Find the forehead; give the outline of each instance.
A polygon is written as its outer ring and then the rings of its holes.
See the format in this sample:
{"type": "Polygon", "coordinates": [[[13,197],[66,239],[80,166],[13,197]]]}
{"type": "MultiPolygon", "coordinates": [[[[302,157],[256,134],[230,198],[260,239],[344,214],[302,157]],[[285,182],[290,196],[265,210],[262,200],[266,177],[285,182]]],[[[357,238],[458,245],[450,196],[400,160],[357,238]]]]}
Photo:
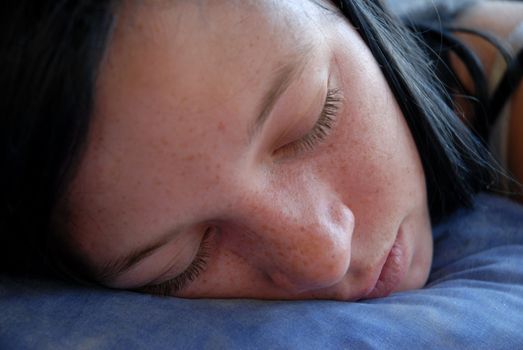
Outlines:
{"type": "MultiPolygon", "coordinates": [[[[302,46],[307,36],[303,33],[303,24],[311,25],[311,9],[318,9],[307,1],[299,4],[292,0],[282,1],[184,1],[170,2],[170,6],[150,5],[147,1],[139,4],[128,2],[121,8],[116,32],[111,43],[109,58],[121,65],[125,65],[126,72],[132,71],[150,79],[159,63],[164,69],[163,79],[183,85],[188,94],[195,91],[186,89],[194,88],[199,93],[202,87],[201,80],[208,81],[216,77],[231,80],[239,76],[243,82],[254,76],[265,64],[268,60],[282,60],[297,46],[302,46]],[[270,51],[259,52],[270,47],[270,51]],[[149,65],[153,70],[146,70],[149,65]]],[[[211,85],[208,90],[213,91],[213,95],[223,90],[223,86],[211,85]]]]}
{"type": "Polygon", "coordinates": [[[179,1],[167,6],[127,5],[122,8],[117,28],[100,73],[97,98],[97,112],[93,121],[103,123],[129,112],[127,116],[138,115],[136,108],[144,108],[150,114],[158,109],[170,109],[169,119],[176,118],[180,128],[190,124],[201,126],[213,115],[224,112],[232,116],[250,114],[240,108],[253,107],[241,102],[259,100],[259,92],[275,73],[299,55],[303,55],[315,41],[321,40],[321,36],[313,37],[304,33],[304,28],[311,26],[311,10],[316,8],[309,3],[297,5],[295,1],[179,1]]]}
{"type": "MultiPolygon", "coordinates": [[[[312,19],[319,8],[312,4],[301,1],[223,1],[125,2],[119,14],[118,22],[99,73],[95,107],[87,148],[77,176],[73,182],[70,202],[73,208],[75,224],[82,237],[85,251],[90,249],[89,239],[94,241],[110,232],[114,239],[138,232],[162,232],[168,229],[166,221],[156,219],[168,217],[178,223],[191,220],[194,215],[212,207],[213,183],[228,180],[219,176],[226,164],[232,170],[242,156],[238,145],[245,143],[249,122],[254,118],[264,91],[269,88],[273,74],[307,47],[319,44],[323,39],[320,31],[306,30],[312,26],[318,28],[312,19]]],[[[126,246],[124,238],[118,247],[108,247],[107,255],[115,255],[110,249],[126,251],[140,243],[140,235],[135,235],[135,241],[126,246]]]]}

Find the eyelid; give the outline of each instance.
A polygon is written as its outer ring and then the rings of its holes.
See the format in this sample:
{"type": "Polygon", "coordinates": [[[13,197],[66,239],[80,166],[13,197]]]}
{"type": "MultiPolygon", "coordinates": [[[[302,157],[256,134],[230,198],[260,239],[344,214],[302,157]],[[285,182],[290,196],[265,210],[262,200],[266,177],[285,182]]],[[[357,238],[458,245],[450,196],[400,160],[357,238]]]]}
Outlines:
{"type": "Polygon", "coordinates": [[[286,157],[298,154],[305,151],[311,151],[319,143],[325,140],[335,125],[336,120],[343,98],[340,88],[333,88],[328,90],[322,110],[313,127],[304,135],[299,138],[280,147],[273,152],[273,154],[279,157],[286,157]]]}
{"type": "Polygon", "coordinates": [[[187,268],[181,273],[175,277],[160,283],[154,284],[146,285],[137,289],[138,291],[146,293],[164,296],[172,296],[184,289],[192,282],[198,278],[201,273],[205,271],[210,254],[210,243],[212,236],[215,231],[213,227],[208,227],[203,235],[197,252],[194,258],[187,268]]]}

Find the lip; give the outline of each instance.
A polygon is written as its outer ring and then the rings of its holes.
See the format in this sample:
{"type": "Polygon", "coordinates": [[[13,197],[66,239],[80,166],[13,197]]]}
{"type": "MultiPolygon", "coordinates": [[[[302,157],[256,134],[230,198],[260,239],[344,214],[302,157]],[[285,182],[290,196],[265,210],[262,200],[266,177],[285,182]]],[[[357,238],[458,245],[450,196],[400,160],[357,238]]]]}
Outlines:
{"type": "Polygon", "coordinates": [[[395,291],[404,278],[408,269],[408,258],[406,255],[406,244],[401,228],[392,246],[381,269],[379,276],[373,288],[364,298],[366,299],[386,297],[394,291],[395,291]]]}

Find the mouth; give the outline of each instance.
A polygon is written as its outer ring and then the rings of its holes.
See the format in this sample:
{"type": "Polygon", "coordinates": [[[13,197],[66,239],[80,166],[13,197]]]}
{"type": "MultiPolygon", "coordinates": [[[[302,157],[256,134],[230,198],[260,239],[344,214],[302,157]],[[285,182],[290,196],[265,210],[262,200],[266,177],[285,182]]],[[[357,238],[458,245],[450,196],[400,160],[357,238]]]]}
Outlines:
{"type": "Polygon", "coordinates": [[[374,287],[363,299],[379,298],[387,296],[397,289],[404,278],[408,269],[408,258],[406,255],[406,244],[401,228],[392,247],[389,252],[384,264],[383,265],[379,276],[374,287]]]}

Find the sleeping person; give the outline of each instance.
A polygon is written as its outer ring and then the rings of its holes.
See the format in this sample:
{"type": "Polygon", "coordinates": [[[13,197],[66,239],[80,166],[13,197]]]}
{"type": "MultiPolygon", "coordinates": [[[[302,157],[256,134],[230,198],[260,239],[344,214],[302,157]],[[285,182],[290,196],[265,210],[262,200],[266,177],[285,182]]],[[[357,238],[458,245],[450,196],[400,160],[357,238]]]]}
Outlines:
{"type": "Polygon", "coordinates": [[[2,271],[14,274],[45,274],[118,289],[189,298],[322,299],[353,301],[385,297],[394,292],[422,288],[428,280],[433,256],[433,227],[458,208],[470,206],[476,193],[487,190],[519,193],[523,152],[522,88],[518,88],[521,66],[523,3],[470,2],[437,20],[409,17],[402,22],[387,12],[377,0],[193,1],[23,1],[14,4],[4,34],[9,46],[2,56],[6,93],[2,98],[4,114],[4,182],[1,246],[2,271]],[[485,147],[494,138],[503,147],[497,161],[485,147]],[[508,62],[502,62],[500,51],[488,39],[495,34],[508,62]],[[511,179],[497,162],[503,162],[516,177],[511,179]],[[498,103],[504,111],[490,108],[498,103]]]}

